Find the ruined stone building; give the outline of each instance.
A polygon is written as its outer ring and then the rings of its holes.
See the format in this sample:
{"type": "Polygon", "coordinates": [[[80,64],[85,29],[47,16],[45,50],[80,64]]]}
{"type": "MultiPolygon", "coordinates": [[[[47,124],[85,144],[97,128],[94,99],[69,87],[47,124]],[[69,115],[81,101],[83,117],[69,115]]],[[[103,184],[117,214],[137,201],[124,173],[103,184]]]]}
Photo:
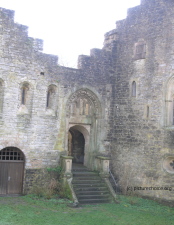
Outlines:
{"type": "Polygon", "coordinates": [[[31,183],[33,174],[40,168],[51,167],[59,165],[61,155],[68,155],[74,157],[73,161],[82,163],[91,169],[95,169],[95,156],[109,156],[112,171],[122,189],[123,193],[132,193],[170,201],[174,201],[174,0],[141,0],[141,4],[128,10],[127,18],[116,23],[116,29],[105,34],[104,45],[102,49],[92,49],[89,56],[83,55],[79,56],[77,69],[63,67],[58,65],[58,57],[42,53],[42,41],[28,37],[27,27],[20,24],[14,23],[14,12],[0,7],[0,153],[0,194],[17,193],[26,193],[31,183]],[[15,180],[11,180],[10,174],[14,174],[18,170],[15,180]],[[152,187],[146,190],[142,190],[137,187],[152,187]]]}

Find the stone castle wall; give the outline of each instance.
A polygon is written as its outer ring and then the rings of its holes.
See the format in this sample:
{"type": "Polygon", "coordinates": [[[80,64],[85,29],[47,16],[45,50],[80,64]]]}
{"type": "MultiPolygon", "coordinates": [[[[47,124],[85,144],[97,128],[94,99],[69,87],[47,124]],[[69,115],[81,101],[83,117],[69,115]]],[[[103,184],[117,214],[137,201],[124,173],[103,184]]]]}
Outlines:
{"type": "MultiPolygon", "coordinates": [[[[27,182],[27,187],[31,186],[30,181],[32,182],[33,172],[31,178],[29,170],[33,171],[39,169],[46,167],[53,167],[59,165],[59,158],[61,154],[67,154],[68,148],[67,142],[68,136],[69,124],[67,116],[67,103],[72,94],[81,89],[91,92],[102,104],[102,108],[97,119],[97,123],[91,125],[91,137],[97,132],[102,133],[94,138],[89,155],[94,158],[97,153],[93,154],[94,150],[103,154],[109,154],[105,152],[105,137],[108,130],[102,129],[108,126],[105,120],[105,105],[109,104],[105,96],[110,96],[110,88],[105,71],[102,72],[103,68],[98,68],[94,71],[85,71],[81,69],[73,69],[59,66],[57,56],[50,55],[42,53],[42,41],[28,37],[27,27],[19,24],[14,23],[14,11],[4,9],[0,8],[0,84],[1,88],[0,107],[0,149],[8,147],[17,147],[25,154],[25,168],[24,187],[27,182]],[[49,90],[51,94],[51,106],[47,106],[47,96],[49,90]],[[25,92],[25,99],[22,99],[23,92],[25,92]]],[[[86,123],[82,117],[81,124],[86,123]]],[[[96,66],[100,66],[95,62],[96,66]]]]}
{"type": "Polygon", "coordinates": [[[114,133],[112,138],[113,142],[112,161],[115,174],[120,181],[122,188],[125,192],[160,198],[172,200],[174,191],[170,191],[173,186],[174,176],[172,162],[174,156],[173,135],[173,123],[168,122],[169,113],[168,110],[173,110],[171,106],[167,108],[166,104],[172,104],[173,98],[168,99],[168,92],[172,91],[167,89],[167,85],[169,81],[173,76],[174,60],[173,62],[174,42],[173,38],[174,32],[174,14],[173,16],[174,5],[173,1],[142,1],[142,5],[129,9],[127,19],[117,22],[117,29],[107,34],[105,39],[113,41],[106,41],[106,48],[109,49],[111,45],[115,45],[119,51],[117,57],[115,57],[116,68],[115,73],[114,99],[113,103],[114,117],[111,122],[114,133]],[[141,190],[131,191],[132,187],[170,187],[170,190],[151,190],[146,191],[141,190]],[[139,44],[144,47],[143,55],[136,55],[135,51],[142,50],[135,47],[139,44]],[[133,82],[136,82],[136,95],[133,94],[133,82]]]}
{"type": "Polygon", "coordinates": [[[124,193],[136,194],[174,201],[173,195],[174,189],[173,184],[174,180],[173,115],[174,81],[173,72],[174,64],[173,60],[174,44],[174,5],[173,1],[142,0],[141,5],[128,10],[128,15],[126,19],[117,22],[115,29],[106,33],[103,49],[91,49],[90,56],[80,55],[78,62],[78,70],[59,66],[57,57],[42,53],[42,41],[28,37],[27,27],[14,23],[12,11],[0,9],[0,18],[1,22],[0,33],[0,80],[1,84],[0,113],[0,141],[1,149],[12,145],[22,150],[25,156],[25,165],[27,186],[31,186],[29,171],[58,165],[60,155],[68,153],[68,130],[74,125],[79,126],[83,125],[85,140],[91,140],[88,144],[88,152],[89,166],[95,169],[94,161],[96,155],[110,155],[112,170],[124,193]],[[75,98],[79,99],[79,95],[86,96],[92,106],[98,107],[93,115],[76,115],[70,112],[75,98]],[[25,104],[21,104],[22,88],[26,86],[27,96],[25,104]],[[50,89],[52,95],[51,106],[47,107],[47,94],[50,89]],[[150,190],[134,190],[134,187],[150,187],[150,190]],[[161,190],[152,189],[158,186],[161,190]],[[162,188],[169,188],[163,191],[162,188]]]}

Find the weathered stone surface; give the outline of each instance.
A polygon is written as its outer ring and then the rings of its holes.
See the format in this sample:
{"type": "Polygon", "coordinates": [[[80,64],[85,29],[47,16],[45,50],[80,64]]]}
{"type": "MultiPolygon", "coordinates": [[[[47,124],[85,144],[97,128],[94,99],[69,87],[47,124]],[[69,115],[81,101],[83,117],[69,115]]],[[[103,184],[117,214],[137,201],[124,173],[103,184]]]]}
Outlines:
{"type": "Polygon", "coordinates": [[[42,53],[42,41],[28,37],[27,27],[13,23],[14,11],[0,8],[0,114],[0,149],[10,146],[19,148],[25,154],[25,170],[28,171],[24,177],[24,187],[29,188],[30,172],[47,167],[53,167],[59,164],[60,155],[67,155],[70,151],[71,145],[68,140],[69,132],[80,132],[85,138],[84,157],[84,164],[95,170],[95,159],[97,155],[111,157],[112,172],[118,179],[124,193],[131,193],[167,200],[174,200],[174,169],[172,165],[174,157],[174,135],[173,114],[174,82],[174,2],[170,0],[142,0],[140,5],[128,10],[127,18],[116,23],[116,29],[106,33],[103,49],[92,49],[89,56],[79,56],[78,69],[62,67],[58,65],[58,57],[42,53]],[[21,104],[22,98],[22,90],[26,87],[26,95],[25,104],[21,104]],[[160,187],[159,190],[151,188],[145,190],[133,187],[160,187]],[[48,96],[48,90],[52,90],[51,97],[48,96]],[[48,98],[52,101],[48,105],[48,98]]]}

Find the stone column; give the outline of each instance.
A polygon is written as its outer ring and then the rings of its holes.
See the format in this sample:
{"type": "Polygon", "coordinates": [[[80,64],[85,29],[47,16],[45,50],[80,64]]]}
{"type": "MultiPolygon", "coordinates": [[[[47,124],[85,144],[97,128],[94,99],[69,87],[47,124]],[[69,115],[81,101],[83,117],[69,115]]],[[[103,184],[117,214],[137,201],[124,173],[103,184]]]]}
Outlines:
{"type": "Polygon", "coordinates": [[[72,176],[72,161],[73,157],[69,156],[61,156],[61,162],[62,170],[64,174],[65,177],[67,178],[71,178],[72,176]]]}
{"type": "Polygon", "coordinates": [[[68,185],[72,195],[73,201],[74,202],[72,206],[75,207],[79,204],[77,197],[74,191],[74,189],[72,183],[73,176],[72,173],[72,161],[73,157],[69,156],[61,156],[61,163],[63,175],[63,184],[66,185],[66,184],[68,185]]]}
{"type": "Polygon", "coordinates": [[[102,175],[103,179],[105,177],[109,177],[109,162],[110,158],[101,156],[97,156],[96,158],[97,160],[97,169],[99,172],[101,177],[102,175]]]}

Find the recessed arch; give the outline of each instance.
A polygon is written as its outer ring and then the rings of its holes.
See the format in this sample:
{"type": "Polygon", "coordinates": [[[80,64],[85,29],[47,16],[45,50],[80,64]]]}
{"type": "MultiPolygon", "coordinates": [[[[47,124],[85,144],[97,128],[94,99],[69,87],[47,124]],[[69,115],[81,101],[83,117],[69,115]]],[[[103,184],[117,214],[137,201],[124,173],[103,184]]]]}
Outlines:
{"type": "Polygon", "coordinates": [[[48,86],[47,92],[46,107],[48,109],[55,109],[56,98],[57,86],[53,84],[52,84],[48,86]]]}
{"type": "Polygon", "coordinates": [[[73,157],[73,162],[75,163],[79,163],[86,164],[87,158],[87,154],[89,146],[89,133],[87,129],[82,125],[73,125],[69,128],[68,143],[68,154],[73,157]]]}
{"type": "Polygon", "coordinates": [[[98,128],[101,126],[102,121],[101,119],[104,113],[104,102],[101,106],[101,99],[99,95],[86,87],[82,87],[70,95],[67,101],[66,106],[66,126],[67,124],[65,143],[65,148],[68,154],[71,152],[69,149],[71,145],[69,139],[73,139],[73,132],[70,133],[71,129],[76,130],[76,133],[81,132],[81,142],[82,140],[82,134],[84,138],[84,165],[90,168],[94,168],[95,156],[99,150],[99,144],[101,137],[101,129],[98,128]]]}
{"type": "Polygon", "coordinates": [[[132,84],[132,97],[136,97],[136,91],[137,93],[136,87],[137,89],[136,85],[137,87],[136,82],[137,81],[133,81],[132,84]]]}
{"type": "Polygon", "coordinates": [[[20,83],[19,90],[19,108],[17,114],[20,115],[26,115],[24,114],[28,115],[31,114],[32,109],[33,91],[33,87],[31,83],[27,81],[23,81],[25,82],[20,83]]]}
{"type": "Polygon", "coordinates": [[[99,117],[99,116],[101,113],[101,104],[98,98],[94,92],[87,88],[81,88],[72,94],[69,98],[66,105],[67,106],[66,109],[67,115],[68,117],[75,116],[95,116],[99,117]]]}
{"type": "Polygon", "coordinates": [[[30,84],[27,82],[23,82],[21,85],[21,105],[27,105],[28,101],[30,88],[30,84]]]}

